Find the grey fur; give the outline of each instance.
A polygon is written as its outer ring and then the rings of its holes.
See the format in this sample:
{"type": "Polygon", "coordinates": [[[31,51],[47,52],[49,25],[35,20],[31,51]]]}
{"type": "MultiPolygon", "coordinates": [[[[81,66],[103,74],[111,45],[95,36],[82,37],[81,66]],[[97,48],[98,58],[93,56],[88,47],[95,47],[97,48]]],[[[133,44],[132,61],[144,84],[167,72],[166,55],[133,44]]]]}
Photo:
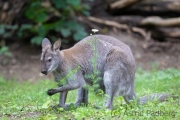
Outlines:
{"type": "MultiPolygon", "coordinates": [[[[103,89],[106,95],[104,106],[109,109],[111,109],[113,105],[113,100],[115,95],[122,95],[128,104],[131,100],[138,99],[138,103],[146,103],[150,99],[148,95],[145,98],[139,99],[137,97],[134,90],[134,79],[135,75],[136,67],[135,61],[132,53],[130,49],[127,45],[113,37],[102,35],[92,35],[94,36],[89,36],[85,38],[76,44],[71,48],[62,51],[56,50],[51,50],[49,46],[43,46],[43,52],[41,58],[42,58],[42,71],[46,69],[46,73],[53,72],[56,81],[60,80],[68,74],[69,69],[73,70],[80,66],[80,69],[70,77],[67,80],[65,85],[62,85],[55,89],[48,90],[48,95],[52,95],[57,93],[62,92],[59,105],[63,107],[66,97],[67,91],[77,89],[79,89],[78,92],[76,103],[77,106],[82,103],[88,103],[88,92],[82,87],[86,84],[92,84],[92,81],[84,77],[85,74],[93,74],[93,67],[91,59],[92,59],[94,55],[93,44],[96,48],[97,55],[96,62],[96,69],[100,72],[99,77],[103,77],[103,80],[99,82],[100,87],[103,89]],[[48,56],[53,58],[50,64],[47,60],[48,56]]],[[[168,98],[168,95],[164,95],[160,94],[162,99],[168,98]]],[[[159,95],[154,95],[157,97],[159,95]]]]}
{"type": "Polygon", "coordinates": [[[48,38],[44,38],[42,41],[42,47],[47,45],[51,45],[51,44],[48,38]]]}

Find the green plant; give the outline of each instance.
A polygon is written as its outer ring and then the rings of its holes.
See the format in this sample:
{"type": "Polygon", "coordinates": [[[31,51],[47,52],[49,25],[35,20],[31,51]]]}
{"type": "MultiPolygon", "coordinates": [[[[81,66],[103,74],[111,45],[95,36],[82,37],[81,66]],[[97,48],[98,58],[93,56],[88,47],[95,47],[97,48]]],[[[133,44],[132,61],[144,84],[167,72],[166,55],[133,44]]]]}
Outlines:
{"type": "MultiPolygon", "coordinates": [[[[98,77],[100,73],[97,69],[97,56],[98,58],[97,49],[97,40],[99,40],[95,37],[93,37],[92,41],[88,41],[88,44],[92,46],[93,55],[91,59],[90,60],[92,64],[93,69],[93,73],[91,74],[85,74],[85,78],[87,79],[91,79],[93,83],[92,82],[92,86],[88,86],[88,85],[85,86],[86,88],[94,91],[98,94],[101,95],[105,93],[100,89],[99,82],[103,79],[100,77],[98,77]]],[[[69,68],[68,73],[66,76],[62,77],[61,78],[60,74],[57,73],[57,76],[58,74],[60,79],[61,80],[57,81],[58,86],[59,84],[61,85],[65,85],[67,81],[67,79],[68,79],[74,75],[72,74],[75,74],[80,68],[79,64],[75,69],[71,70],[73,69],[69,68]]]]}
{"type": "Polygon", "coordinates": [[[68,79],[73,77],[74,74],[77,73],[77,72],[80,68],[79,64],[75,69],[71,70],[73,69],[69,69],[68,72],[68,74],[66,76],[62,77],[61,77],[59,73],[56,74],[60,76],[57,78],[61,78],[59,79],[61,80],[57,81],[57,85],[65,85],[66,84],[68,79]]]}
{"type": "Polygon", "coordinates": [[[0,48],[0,55],[11,56],[12,55],[10,51],[9,53],[9,48],[6,46],[4,46],[0,48]]]}
{"type": "MultiPolygon", "coordinates": [[[[44,3],[49,5],[44,5],[43,6],[43,2],[36,0],[31,0],[31,3],[26,8],[24,13],[27,18],[34,22],[35,23],[31,25],[34,27],[30,28],[30,32],[34,33],[36,35],[35,36],[31,38],[31,43],[39,45],[44,37],[47,36],[48,33],[52,31],[58,33],[59,33],[64,37],[62,38],[66,38],[70,36],[73,36],[74,40],[78,41],[79,40],[83,38],[88,35],[87,34],[83,26],[77,22],[76,22],[75,18],[77,13],[79,14],[79,13],[87,15],[89,15],[89,7],[83,4],[81,4],[81,0],[62,0],[64,1],[52,0],[49,4],[48,2],[44,3]],[[51,17],[56,17],[56,19],[55,20],[51,20],[51,17]]],[[[50,35],[49,35],[52,39],[54,37],[50,35]]]]}
{"type": "Polygon", "coordinates": [[[90,44],[92,48],[93,52],[93,57],[90,59],[92,64],[93,70],[93,74],[85,74],[85,78],[88,79],[92,80],[93,84],[92,82],[92,86],[90,86],[86,85],[86,88],[91,90],[93,91],[98,95],[103,95],[104,93],[102,89],[101,91],[99,84],[102,79],[103,78],[99,77],[100,72],[97,70],[97,60],[98,56],[97,51],[97,40],[99,40],[95,37],[93,37],[92,41],[88,41],[88,44],[90,44]]]}
{"type": "Polygon", "coordinates": [[[53,40],[55,40],[60,37],[63,38],[62,41],[68,43],[67,39],[71,38],[71,37],[76,41],[78,41],[87,36],[87,34],[83,25],[82,25],[78,22],[76,17],[79,15],[90,15],[89,10],[90,8],[86,5],[81,3],[81,0],[54,0],[50,1],[36,0],[30,0],[29,4],[26,5],[22,10],[22,21],[26,21],[27,22],[16,23],[11,25],[9,24],[0,24],[0,37],[4,39],[10,38],[13,36],[14,39],[25,40],[30,40],[31,44],[33,44],[40,45],[42,40],[44,37],[48,37],[53,40]]]}
{"type": "Polygon", "coordinates": [[[18,25],[12,25],[4,24],[0,24],[0,34],[1,38],[4,38],[5,39],[11,36],[11,34],[12,36],[14,32],[18,29],[18,25]]]}

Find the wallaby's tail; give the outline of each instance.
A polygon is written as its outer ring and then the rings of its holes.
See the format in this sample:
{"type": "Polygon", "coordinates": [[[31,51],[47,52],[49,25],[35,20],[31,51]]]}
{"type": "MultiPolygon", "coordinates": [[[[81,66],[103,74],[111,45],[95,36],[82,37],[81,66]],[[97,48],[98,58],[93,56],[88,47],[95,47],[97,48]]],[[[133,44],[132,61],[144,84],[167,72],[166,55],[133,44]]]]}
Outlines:
{"type": "Polygon", "coordinates": [[[141,98],[140,97],[138,101],[140,105],[141,104],[144,104],[148,102],[150,100],[156,100],[161,102],[166,101],[167,101],[170,96],[171,98],[175,99],[178,97],[176,96],[171,95],[167,94],[157,93],[156,94],[152,94],[144,96],[141,98]]]}

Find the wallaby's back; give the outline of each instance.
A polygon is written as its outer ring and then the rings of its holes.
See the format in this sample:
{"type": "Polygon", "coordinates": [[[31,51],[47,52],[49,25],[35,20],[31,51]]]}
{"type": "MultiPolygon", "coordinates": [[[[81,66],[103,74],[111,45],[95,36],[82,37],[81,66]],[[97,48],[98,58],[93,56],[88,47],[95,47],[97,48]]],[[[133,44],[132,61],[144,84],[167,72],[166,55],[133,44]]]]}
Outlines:
{"type": "Polygon", "coordinates": [[[75,60],[77,64],[79,64],[85,73],[92,74],[93,72],[93,66],[92,59],[94,59],[96,52],[97,54],[96,60],[96,64],[97,70],[102,74],[99,76],[103,77],[104,70],[104,66],[105,66],[107,60],[107,56],[108,56],[113,47],[118,47],[119,51],[120,51],[121,55],[119,58],[119,60],[125,67],[129,73],[125,73],[132,75],[131,81],[135,80],[134,79],[135,67],[135,61],[129,46],[128,46],[119,40],[115,38],[109,36],[103,35],[92,35],[94,36],[89,36],[85,38],[76,44],[71,48],[67,50],[63,51],[67,59],[70,53],[71,56],[70,59],[74,58],[74,62],[75,60]],[[96,43],[93,42],[96,41],[96,43]]]}
{"type": "MultiPolygon", "coordinates": [[[[132,53],[130,48],[124,43],[117,39],[110,36],[102,35],[91,35],[93,36],[89,36],[85,38],[76,44],[75,45],[76,49],[78,48],[86,54],[88,54],[89,50],[90,50],[89,48],[90,46],[92,51],[92,45],[87,42],[90,41],[97,40],[97,52],[99,53],[97,53],[99,57],[103,57],[106,56],[113,46],[115,46],[119,48],[121,52],[125,57],[126,61],[129,61],[131,65],[133,65],[135,68],[135,61],[132,53]]],[[[81,53],[80,51],[79,53],[81,53]]],[[[90,58],[89,56],[88,58],[90,58]]]]}

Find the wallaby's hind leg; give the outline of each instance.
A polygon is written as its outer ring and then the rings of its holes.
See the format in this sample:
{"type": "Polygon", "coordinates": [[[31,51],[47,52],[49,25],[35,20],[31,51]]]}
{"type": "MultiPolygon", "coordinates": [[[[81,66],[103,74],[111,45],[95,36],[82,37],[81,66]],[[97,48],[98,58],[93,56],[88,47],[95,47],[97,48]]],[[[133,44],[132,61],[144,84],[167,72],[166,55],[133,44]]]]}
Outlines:
{"type": "Polygon", "coordinates": [[[113,73],[106,71],[104,74],[104,79],[103,77],[104,81],[105,89],[105,95],[106,93],[105,99],[104,106],[109,109],[111,109],[112,108],[114,96],[116,91],[116,87],[113,82],[112,79],[117,79],[115,78],[111,78],[113,77],[113,73]]]}
{"type": "Polygon", "coordinates": [[[77,106],[81,105],[81,103],[85,104],[85,106],[88,102],[88,90],[87,90],[83,88],[79,88],[78,91],[77,99],[75,105],[77,106]]]}
{"type": "Polygon", "coordinates": [[[128,102],[134,98],[136,98],[136,96],[134,92],[134,81],[135,65],[134,60],[135,59],[131,58],[122,52],[123,50],[115,46],[109,51],[109,52],[106,59],[106,62],[104,70],[105,70],[104,75],[104,79],[103,77],[105,88],[106,93],[108,96],[106,97],[105,106],[108,108],[112,108],[112,104],[115,94],[122,95],[123,95],[126,101],[128,102]]]}
{"type": "Polygon", "coordinates": [[[124,99],[126,102],[127,103],[129,104],[132,100],[136,100],[136,98],[137,98],[135,93],[133,89],[129,88],[131,89],[130,92],[126,93],[127,94],[123,95],[124,99]]]}

